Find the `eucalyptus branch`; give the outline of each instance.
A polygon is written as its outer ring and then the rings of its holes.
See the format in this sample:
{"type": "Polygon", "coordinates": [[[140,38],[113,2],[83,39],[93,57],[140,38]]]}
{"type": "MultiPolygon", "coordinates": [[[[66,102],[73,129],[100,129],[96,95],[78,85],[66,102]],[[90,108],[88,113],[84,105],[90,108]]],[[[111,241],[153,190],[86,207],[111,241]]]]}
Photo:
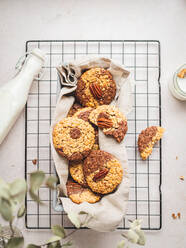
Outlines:
{"type": "Polygon", "coordinates": [[[11,238],[14,237],[14,230],[13,226],[13,222],[12,219],[9,223],[10,228],[11,232],[11,238]]]}

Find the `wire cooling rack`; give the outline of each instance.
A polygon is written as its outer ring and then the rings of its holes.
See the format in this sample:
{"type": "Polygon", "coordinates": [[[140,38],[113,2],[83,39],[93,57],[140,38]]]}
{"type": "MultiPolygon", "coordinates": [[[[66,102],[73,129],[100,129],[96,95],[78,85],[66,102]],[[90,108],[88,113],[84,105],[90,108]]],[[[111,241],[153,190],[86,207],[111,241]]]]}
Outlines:
{"type": "MultiPolygon", "coordinates": [[[[102,56],[110,58],[117,62],[126,66],[130,71],[132,76],[136,82],[134,93],[134,105],[133,110],[128,117],[128,132],[125,139],[128,154],[131,183],[129,202],[126,219],[134,219],[139,218],[143,220],[142,227],[145,230],[157,230],[161,229],[162,222],[161,197],[161,142],[156,145],[150,158],[143,162],[138,154],[137,142],[138,134],[147,127],[153,125],[161,125],[161,109],[160,74],[160,45],[159,41],[151,40],[119,40],[115,41],[101,40],[45,40],[34,40],[26,42],[26,53],[35,48],[41,48],[46,54],[47,60],[44,77],[40,80],[34,81],[29,96],[26,108],[25,137],[25,178],[28,179],[31,172],[36,170],[42,170],[49,175],[55,174],[49,141],[49,129],[56,102],[57,80],[56,66],[60,63],[67,62],[85,56],[102,56]],[[37,159],[36,166],[31,161],[35,159],[37,159]]],[[[27,194],[26,203],[26,227],[29,229],[49,229],[54,224],[62,224],[65,228],[70,229],[74,228],[68,219],[65,212],[57,212],[53,209],[52,198],[52,192],[47,188],[43,186],[39,191],[39,195],[45,205],[37,205],[27,194]]],[[[128,221],[124,219],[118,229],[128,229],[128,221]]]]}

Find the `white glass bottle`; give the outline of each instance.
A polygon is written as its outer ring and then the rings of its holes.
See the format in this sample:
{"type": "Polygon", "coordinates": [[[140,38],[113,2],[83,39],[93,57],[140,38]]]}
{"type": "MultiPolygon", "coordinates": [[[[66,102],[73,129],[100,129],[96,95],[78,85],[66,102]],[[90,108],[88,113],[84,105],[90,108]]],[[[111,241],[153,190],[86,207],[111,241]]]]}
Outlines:
{"type": "Polygon", "coordinates": [[[0,89],[0,145],[4,139],[15,122],[17,118],[25,106],[30,88],[35,76],[40,72],[45,60],[44,54],[41,50],[36,48],[28,55],[24,63],[20,72],[11,80],[3,85],[0,89]]]}

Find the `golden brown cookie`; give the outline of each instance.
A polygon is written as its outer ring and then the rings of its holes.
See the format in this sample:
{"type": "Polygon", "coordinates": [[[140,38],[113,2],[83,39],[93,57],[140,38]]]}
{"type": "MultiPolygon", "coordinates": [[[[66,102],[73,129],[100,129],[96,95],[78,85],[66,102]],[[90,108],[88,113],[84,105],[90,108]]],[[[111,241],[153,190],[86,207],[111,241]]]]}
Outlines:
{"type": "Polygon", "coordinates": [[[108,153],[101,150],[96,150],[98,151],[92,151],[89,155],[84,161],[83,169],[86,180],[88,185],[94,192],[102,194],[105,194],[113,192],[120,183],[121,183],[123,175],[123,169],[121,165],[117,159],[112,155],[108,153]]]}
{"type": "Polygon", "coordinates": [[[83,186],[87,186],[87,184],[84,176],[83,169],[83,161],[80,161],[76,162],[70,162],[69,165],[69,171],[72,178],[78,183],[83,186]]]}
{"type": "Polygon", "coordinates": [[[91,191],[91,189],[82,187],[81,185],[70,180],[68,180],[67,183],[67,193],[69,198],[75,203],[79,204],[83,202],[94,203],[95,203],[101,199],[100,195],[97,194],[91,191]]]}
{"type": "MultiPolygon", "coordinates": [[[[89,107],[84,107],[86,108],[82,108],[78,110],[77,111],[73,116],[84,120],[84,121],[88,121],[89,123],[89,116],[90,114],[93,110],[93,108],[89,107]]],[[[96,126],[94,126],[95,134],[95,142],[92,148],[93,150],[97,150],[99,149],[98,134],[98,130],[96,126]]]]}
{"type": "Polygon", "coordinates": [[[151,126],[147,128],[140,133],[138,139],[138,148],[142,159],[145,160],[146,160],[151,153],[152,153],[153,147],[157,141],[159,141],[162,137],[164,132],[164,128],[156,126],[151,126]]]}
{"type": "Polygon", "coordinates": [[[121,142],[123,140],[126,133],[128,129],[126,117],[121,113],[117,107],[109,105],[103,105],[98,107],[90,113],[89,118],[89,119],[92,123],[96,125],[102,129],[105,135],[109,135],[113,136],[116,140],[117,142],[121,142]]]}
{"type": "Polygon", "coordinates": [[[74,103],[70,109],[67,115],[67,117],[72,117],[78,110],[84,108],[78,103],[74,103]]]}
{"type": "Polygon", "coordinates": [[[53,143],[56,150],[60,155],[68,159],[69,160],[74,161],[81,160],[87,156],[91,150],[94,144],[95,140],[95,132],[93,127],[87,122],[75,117],[66,117],[68,118],[63,118],[61,121],[56,124],[53,130],[53,143]]]}
{"type": "Polygon", "coordinates": [[[84,106],[91,107],[95,108],[96,107],[100,105],[107,104],[112,103],[110,102],[114,99],[116,92],[116,84],[110,72],[107,70],[103,68],[92,68],[83,73],[79,79],[77,84],[76,95],[77,100],[84,106]]]}

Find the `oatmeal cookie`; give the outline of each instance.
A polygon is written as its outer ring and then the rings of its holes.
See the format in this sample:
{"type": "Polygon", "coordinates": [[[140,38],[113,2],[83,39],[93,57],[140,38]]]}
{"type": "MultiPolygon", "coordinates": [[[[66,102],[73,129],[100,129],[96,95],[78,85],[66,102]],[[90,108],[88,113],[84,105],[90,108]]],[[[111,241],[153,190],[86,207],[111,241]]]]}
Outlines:
{"type": "Polygon", "coordinates": [[[83,161],[80,161],[76,162],[70,162],[69,165],[69,171],[72,178],[78,183],[83,186],[87,186],[87,184],[84,176],[83,169],[83,161]]]}
{"type": "Polygon", "coordinates": [[[67,115],[67,117],[72,117],[78,110],[83,108],[80,104],[76,103],[74,103],[70,109],[67,115]]]}
{"type": "Polygon", "coordinates": [[[101,150],[96,150],[98,151],[92,151],[89,155],[84,161],[83,168],[84,174],[88,185],[94,192],[102,194],[105,194],[113,192],[120,183],[121,183],[123,175],[123,169],[121,165],[117,159],[112,155],[108,153],[101,150]]]}
{"type": "MultiPolygon", "coordinates": [[[[82,108],[78,110],[77,111],[73,116],[84,120],[84,121],[88,121],[89,123],[89,116],[90,114],[93,110],[93,108],[89,107],[84,107],[86,108],[82,108]]],[[[98,130],[96,126],[94,126],[95,134],[95,142],[92,148],[93,150],[97,150],[99,149],[98,134],[98,130]]]]}
{"type": "Polygon", "coordinates": [[[82,160],[83,158],[87,157],[93,146],[95,141],[95,132],[93,127],[87,122],[81,119],[79,119],[75,117],[66,117],[68,118],[63,118],[61,121],[56,124],[53,130],[53,143],[56,150],[60,155],[72,161],[82,160]]]}
{"type": "Polygon", "coordinates": [[[142,159],[145,160],[147,159],[152,152],[153,148],[153,147],[157,141],[159,141],[162,137],[164,132],[164,128],[157,126],[151,126],[147,128],[140,133],[138,139],[138,148],[142,159]]]}
{"type": "Polygon", "coordinates": [[[107,70],[103,68],[92,68],[83,73],[79,79],[77,85],[76,93],[75,94],[77,99],[83,106],[92,107],[94,108],[100,105],[107,104],[108,104],[114,99],[116,92],[116,84],[110,72],[107,70]]]}
{"type": "Polygon", "coordinates": [[[73,180],[68,180],[66,185],[67,189],[67,193],[69,198],[75,203],[79,204],[83,202],[94,203],[100,200],[101,199],[100,195],[97,194],[91,191],[91,189],[83,187],[79,184],[72,181],[73,180]]]}
{"type": "Polygon", "coordinates": [[[102,129],[105,135],[109,135],[113,136],[116,140],[116,141],[120,143],[123,140],[126,133],[128,129],[126,117],[121,113],[117,107],[108,105],[103,105],[98,107],[90,113],[89,118],[89,119],[92,123],[96,125],[102,129]]]}

